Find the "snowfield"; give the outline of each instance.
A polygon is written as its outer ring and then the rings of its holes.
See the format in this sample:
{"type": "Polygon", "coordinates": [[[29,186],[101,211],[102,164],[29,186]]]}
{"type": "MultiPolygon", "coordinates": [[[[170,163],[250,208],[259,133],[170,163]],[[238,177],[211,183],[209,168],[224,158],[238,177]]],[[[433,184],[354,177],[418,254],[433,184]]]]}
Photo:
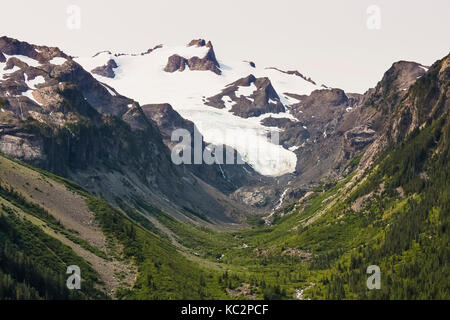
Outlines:
{"type": "Polygon", "coordinates": [[[36,85],[40,84],[45,83],[45,81],[44,77],[40,76],[35,77],[33,80],[28,80],[28,78],[26,74],[24,74],[25,82],[29,88],[30,89],[25,92],[21,94],[27,97],[36,103],[36,104],[41,105],[39,102],[37,102],[32,93],[36,88],[36,85]]]}
{"type": "Polygon", "coordinates": [[[60,57],[55,57],[48,62],[51,64],[56,65],[60,65],[64,64],[67,60],[67,59],[60,57]]]}
{"type": "MultiPolygon", "coordinates": [[[[294,75],[289,75],[273,69],[257,68],[251,67],[248,62],[224,60],[216,53],[222,72],[222,76],[209,71],[190,71],[188,65],[183,72],[170,73],[163,71],[170,56],[176,54],[188,58],[195,56],[202,58],[206,55],[208,48],[204,47],[168,47],[164,46],[148,54],[142,55],[122,55],[117,57],[107,52],[101,53],[94,57],[80,58],[74,59],[88,71],[105,64],[110,59],[114,59],[118,66],[114,71],[116,75],[113,79],[93,74],[96,79],[112,87],[119,93],[134,99],[142,105],[146,104],[169,103],[183,117],[194,122],[204,137],[206,142],[214,144],[226,144],[236,149],[247,163],[260,173],[269,176],[278,176],[295,171],[297,159],[294,153],[271,141],[271,132],[276,132],[280,129],[264,127],[259,121],[269,116],[294,118],[288,112],[277,114],[265,114],[259,117],[245,119],[234,115],[229,112],[233,104],[232,100],[224,98],[226,108],[218,109],[204,104],[204,99],[217,94],[230,83],[252,74],[256,77],[268,77],[280,97],[281,102],[286,106],[299,101],[282,94],[284,93],[309,94],[320,87],[294,75]]],[[[253,85],[249,87],[240,87],[238,94],[248,96],[257,88],[253,85]]]]}

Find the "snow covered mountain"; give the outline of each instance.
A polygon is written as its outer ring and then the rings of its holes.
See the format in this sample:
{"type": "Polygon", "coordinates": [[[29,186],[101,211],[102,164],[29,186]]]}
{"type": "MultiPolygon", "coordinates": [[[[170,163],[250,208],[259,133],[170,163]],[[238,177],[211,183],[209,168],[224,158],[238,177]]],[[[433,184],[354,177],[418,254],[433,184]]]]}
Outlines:
{"type": "Polygon", "coordinates": [[[105,51],[90,58],[73,58],[57,48],[33,45],[7,37],[0,38],[0,248],[0,298],[60,298],[181,299],[300,298],[313,285],[308,297],[335,298],[444,297],[446,265],[440,255],[447,249],[449,136],[450,54],[428,67],[404,60],[394,63],[375,87],[362,94],[347,93],[340,89],[320,86],[297,71],[258,67],[254,62],[226,60],[215,53],[211,43],[195,39],[186,46],[171,48],[159,45],[141,54],[113,54],[105,51]],[[208,142],[233,146],[233,159],[246,158],[242,164],[175,164],[170,155],[176,146],[170,135],[179,128],[193,134],[201,130],[201,153],[209,150],[208,142]],[[360,289],[366,282],[365,265],[381,264],[393,285],[373,296],[360,289]],[[83,291],[68,292],[61,276],[73,262],[83,267],[83,291]],[[417,274],[397,271],[415,259],[414,269],[424,271],[417,274]],[[272,131],[279,133],[279,145],[268,138],[272,131]]]}
{"type": "Polygon", "coordinates": [[[110,200],[120,199],[131,204],[139,199],[165,210],[182,219],[188,217],[196,219],[200,216],[208,216],[208,221],[230,221],[230,216],[246,211],[226,196],[243,185],[251,185],[253,180],[260,181],[260,176],[246,164],[239,166],[216,165],[200,166],[175,165],[171,160],[170,151],[164,143],[164,124],[189,128],[189,124],[175,113],[139,105],[129,98],[119,94],[114,88],[98,81],[69,56],[56,48],[33,45],[7,37],[0,37],[0,69],[2,73],[0,81],[0,152],[78,182],[85,188],[110,200]],[[152,116],[165,116],[165,122],[153,121],[152,116]],[[177,118],[179,123],[173,122],[177,118]]]}
{"type": "Polygon", "coordinates": [[[92,57],[80,57],[75,59],[98,80],[115,89],[118,93],[133,98],[142,105],[149,104],[169,103],[182,117],[193,122],[199,129],[208,143],[229,145],[240,153],[245,161],[261,174],[269,176],[278,176],[296,171],[297,157],[293,152],[271,142],[268,138],[271,131],[281,131],[277,128],[266,125],[261,121],[269,117],[295,119],[290,112],[290,106],[298,101],[294,95],[309,95],[312,91],[324,88],[296,71],[285,71],[271,67],[260,66],[252,62],[231,60],[216,54],[211,43],[199,38],[181,46],[170,46],[160,45],[142,54],[117,54],[107,51],[98,53],[92,57]]]}
{"type": "Polygon", "coordinates": [[[90,57],[71,57],[57,48],[33,45],[3,36],[0,40],[0,151],[55,173],[72,178],[88,189],[110,199],[123,198],[134,204],[136,192],[147,201],[178,216],[198,214],[221,221],[238,220],[247,212],[262,214],[275,210],[288,202],[299,197],[322,180],[337,177],[350,170],[352,161],[366,149],[376,148],[378,136],[383,135],[384,114],[374,106],[374,101],[386,102],[385,96],[395,97],[384,109],[388,110],[405,95],[415,80],[426,73],[427,68],[417,63],[403,61],[394,64],[377,87],[361,95],[318,84],[298,71],[260,65],[247,59],[233,60],[216,53],[211,42],[199,39],[180,46],[157,45],[143,53],[127,54],[102,51],[90,57]],[[214,164],[174,165],[169,156],[176,143],[171,138],[171,133],[180,127],[191,133],[198,129],[203,139],[200,151],[211,150],[209,144],[230,146],[233,150],[233,160],[244,159],[243,165],[214,164]]]}

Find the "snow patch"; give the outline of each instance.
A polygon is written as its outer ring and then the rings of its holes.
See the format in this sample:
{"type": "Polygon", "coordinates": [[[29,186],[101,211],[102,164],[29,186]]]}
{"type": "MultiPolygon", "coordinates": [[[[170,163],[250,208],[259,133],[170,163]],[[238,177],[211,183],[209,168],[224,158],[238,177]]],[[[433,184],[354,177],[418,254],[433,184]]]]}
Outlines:
{"type": "Polygon", "coordinates": [[[209,50],[209,48],[205,46],[201,47],[193,46],[186,46],[185,48],[181,47],[177,48],[176,53],[181,56],[187,59],[194,57],[204,58],[207,54],[209,50]]]}
{"type": "Polygon", "coordinates": [[[45,78],[42,76],[37,76],[33,79],[32,80],[28,80],[27,74],[24,74],[25,80],[25,82],[29,88],[27,91],[22,93],[22,95],[28,98],[37,104],[41,106],[42,106],[34,97],[32,93],[36,89],[36,85],[40,84],[45,83],[45,78]]]}
{"type": "Polygon", "coordinates": [[[66,58],[59,57],[55,57],[48,62],[51,64],[56,65],[60,65],[64,64],[67,60],[66,58]]]}
{"type": "Polygon", "coordinates": [[[235,103],[229,96],[224,96],[222,97],[222,101],[223,101],[225,105],[225,109],[229,111],[230,111],[232,107],[235,103]]]}
{"type": "Polygon", "coordinates": [[[21,70],[19,67],[15,66],[13,68],[5,71],[5,73],[11,74],[19,70],[21,70]]]}
{"type": "Polygon", "coordinates": [[[10,55],[4,54],[7,60],[12,57],[14,57],[20,60],[28,65],[28,66],[33,67],[37,67],[41,65],[38,61],[27,56],[21,55],[10,55]]]}
{"type": "Polygon", "coordinates": [[[15,65],[12,69],[6,70],[3,69],[6,67],[6,63],[0,63],[0,81],[5,77],[3,76],[8,75],[14,73],[16,71],[20,70],[20,68],[16,66],[15,65]]]}
{"type": "Polygon", "coordinates": [[[111,96],[116,96],[116,94],[107,86],[102,83],[100,83],[108,92],[111,96]]]}
{"type": "Polygon", "coordinates": [[[40,84],[45,83],[45,78],[42,76],[37,76],[33,79],[32,80],[28,80],[27,76],[28,75],[24,74],[25,80],[25,82],[30,89],[36,89],[36,86],[40,84]]]}
{"type": "Polygon", "coordinates": [[[34,97],[32,94],[34,90],[30,89],[31,90],[27,90],[27,91],[22,93],[22,95],[28,98],[37,104],[41,106],[42,106],[34,97]]]}
{"type": "Polygon", "coordinates": [[[241,97],[242,96],[246,97],[252,95],[257,89],[253,82],[252,84],[251,82],[250,86],[239,86],[237,91],[235,93],[237,97],[241,97]]]}
{"type": "Polygon", "coordinates": [[[287,106],[295,104],[301,102],[301,100],[296,98],[291,97],[285,94],[281,96],[283,97],[281,98],[285,101],[285,105],[287,105],[287,106]]]}
{"type": "Polygon", "coordinates": [[[273,104],[277,104],[279,102],[270,98],[268,102],[273,104]]]}
{"type": "Polygon", "coordinates": [[[249,121],[255,121],[259,123],[263,120],[270,117],[275,118],[286,118],[291,120],[292,121],[297,122],[298,120],[298,119],[288,112],[281,112],[279,113],[265,113],[259,116],[255,117],[251,117],[247,118],[249,121]]]}

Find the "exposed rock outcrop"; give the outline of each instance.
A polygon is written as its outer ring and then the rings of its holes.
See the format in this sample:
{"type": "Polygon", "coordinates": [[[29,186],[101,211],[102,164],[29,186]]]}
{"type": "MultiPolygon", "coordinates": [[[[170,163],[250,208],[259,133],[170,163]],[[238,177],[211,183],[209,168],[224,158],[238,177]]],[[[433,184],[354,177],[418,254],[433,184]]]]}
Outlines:
{"type": "Polygon", "coordinates": [[[187,46],[207,47],[208,49],[206,55],[203,57],[199,57],[195,56],[188,58],[183,57],[177,54],[170,56],[166,65],[164,69],[167,72],[184,71],[186,66],[188,66],[190,70],[196,70],[211,71],[219,75],[221,74],[220,65],[217,60],[215,54],[212,43],[209,41],[206,43],[204,39],[192,40],[187,46]]]}
{"type": "Polygon", "coordinates": [[[183,71],[185,70],[185,67],[187,63],[187,59],[178,55],[179,54],[174,54],[168,58],[168,61],[164,69],[164,71],[168,72],[183,71]]]}
{"type": "Polygon", "coordinates": [[[132,205],[137,197],[163,209],[181,219],[197,219],[201,216],[210,221],[229,222],[231,217],[238,217],[244,210],[230,200],[218,189],[204,181],[192,170],[172,164],[169,150],[163,142],[159,129],[153,121],[146,116],[138,104],[131,99],[121,96],[111,87],[98,81],[71,58],[57,49],[32,45],[4,37],[0,39],[0,51],[6,59],[0,67],[14,69],[0,80],[0,151],[28,162],[33,165],[74,180],[88,190],[113,202],[118,197],[132,205]]]}
{"type": "Polygon", "coordinates": [[[118,66],[115,61],[116,60],[111,59],[109,60],[108,60],[106,64],[102,66],[97,67],[90,71],[93,73],[104,77],[113,78],[115,77],[115,73],[113,69],[117,68],[118,66]]]}
{"type": "Polygon", "coordinates": [[[387,114],[392,111],[396,104],[404,98],[408,92],[409,87],[416,82],[416,80],[423,76],[428,69],[429,68],[415,62],[404,61],[400,61],[394,63],[385,73],[374,89],[369,89],[365,94],[362,103],[366,105],[374,107],[387,114]]]}
{"type": "Polygon", "coordinates": [[[206,45],[206,41],[203,39],[195,39],[191,40],[188,44],[188,46],[193,46],[202,47],[206,45]]]}
{"type": "Polygon", "coordinates": [[[268,67],[265,69],[271,69],[276,70],[283,73],[291,75],[294,75],[300,77],[305,80],[315,85],[316,85],[316,81],[315,83],[310,77],[307,77],[300,73],[299,71],[295,70],[291,70],[285,71],[275,67],[268,67]]]}
{"type": "Polygon", "coordinates": [[[226,86],[221,93],[208,98],[206,104],[220,109],[227,108],[235,115],[245,118],[258,116],[267,113],[277,113],[285,111],[285,108],[281,102],[279,97],[268,78],[257,78],[253,75],[248,76],[240,79],[226,86]],[[243,89],[244,93],[239,90],[243,89]]]}
{"type": "Polygon", "coordinates": [[[242,61],[249,64],[252,68],[256,68],[256,64],[252,61],[242,61]]]}
{"type": "Polygon", "coordinates": [[[450,109],[450,91],[449,87],[450,77],[450,54],[436,62],[429,68],[414,62],[401,61],[394,63],[374,89],[369,90],[364,97],[364,103],[367,108],[374,108],[379,116],[384,121],[380,121],[377,138],[368,148],[361,161],[361,167],[366,168],[371,164],[378,153],[389,145],[402,139],[432,119],[435,119],[450,109]]]}
{"type": "MultiPolygon", "coordinates": [[[[241,155],[236,150],[229,148],[233,155],[232,163],[226,164],[226,156],[224,153],[224,163],[210,165],[205,163],[193,165],[185,165],[186,169],[191,171],[197,176],[209,184],[228,194],[245,185],[251,185],[264,180],[269,180],[257,174],[248,164],[243,162],[241,155]]],[[[202,154],[208,146],[208,142],[204,140],[201,134],[192,122],[183,118],[174,110],[170,104],[154,104],[141,106],[146,116],[154,122],[160,130],[164,143],[172,150],[180,141],[172,141],[171,137],[173,132],[178,129],[185,129],[190,135],[191,140],[192,162],[194,164],[193,152],[195,149],[195,143],[194,139],[196,134],[201,143],[201,149],[202,154]]],[[[222,146],[225,153],[226,146],[222,146]]]]}

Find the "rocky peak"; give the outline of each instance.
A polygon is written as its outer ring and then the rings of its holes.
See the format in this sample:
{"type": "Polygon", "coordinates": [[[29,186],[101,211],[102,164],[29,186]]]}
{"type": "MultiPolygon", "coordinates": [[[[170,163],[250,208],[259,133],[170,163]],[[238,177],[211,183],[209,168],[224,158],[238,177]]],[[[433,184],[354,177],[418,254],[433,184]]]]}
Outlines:
{"type": "Polygon", "coordinates": [[[239,79],[232,83],[226,86],[249,86],[256,81],[256,77],[252,74],[251,74],[246,77],[239,79]]]}
{"type": "MultiPolygon", "coordinates": [[[[52,113],[52,117],[63,108],[65,99],[61,95],[61,85],[66,84],[75,85],[82,94],[80,99],[81,106],[85,100],[100,113],[107,113],[121,117],[128,109],[128,105],[133,101],[120,95],[112,88],[95,80],[90,73],[85,70],[69,56],[57,48],[35,45],[2,36],[0,40],[0,51],[5,58],[6,65],[1,65],[3,77],[0,81],[0,95],[4,96],[7,103],[5,110],[10,111],[23,118],[30,116],[36,119],[43,119],[42,116],[52,113]]],[[[112,69],[116,63],[110,62],[108,66],[112,69]]],[[[61,116],[54,121],[61,124],[61,116]]]]}
{"type": "Polygon", "coordinates": [[[188,44],[188,46],[194,46],[201,47],[206,45],[206,41],[203,39],[195,39],[191,40],[188,44]]]}
{"type": "Polygon", "coordinates": [[[251,61],[244,60],[244,61],[242,62],[247,63],[251,66],[249,67],[256,68],[256,66],[255,62],[251,61]]]}
{"type": "MultiPolygon", "coordinates": [[[[432,65],[425,74],[422,73],[414,83],[410,85],[406,95],[395,108],[395,111],[389,132],[390,137],[396,141],[405,137],[414,130],[424,125],[427,120],[431,119],[435,119],[450,109],[450,91],[449,87],[450,77],[450,70],[449,55],[432,65]]],[[[415,75],[414,71],[408,72],[415,75]]],[[[418,66],[423,69],[421,65],[418,66]]]]}
{"type": "Polygon", "coordinates": [[[151,104],[143,105],[142,109],[147,118],[152,120],[156,124],[160,131],[163,138],[164,143],[171,149],[177,143],[171,141],[171,136],[172,132],[176,129],[182,128],[188,130],[193,136],[194,130],[194,123],[181,117],[173,108],[170,104],[166,103],[161,104],[151,104]]]}
{"type": "Polygon", "coordinates": [[[227,85],[220,93],[207,99],[206,104],[220,109],[229,108],[229,111],[238,116],[245,118],[258,116],[265,113],[277,113],[285,111],[284,105],[280,102],[280,98],[267,77],[256,78],[254,75],[250,74],[249,76],[239,79],[232,83],[227,85]]]}
{"type": "Polygon", "coordinates": [[[168,58],[168,61],[164,69],[167,72],[184,71],[187,64],[190,70],[198,70],[211,71],[219,75],[221,74],[220,65],[217,60],[215,54],[212,43],[209,40],[207,43],[202,39],[196,39],[198,40],[193,40],[188,43],[188,46],[205,47],[209,48],[205,56],[203,57],[199,57],[195,56],[188,58],[183,57],[177,54],[174,54],[168,58]]]}
{"type": "Polygon", "coordinates": [[[5,54],[8,55],[19,55],[28,57],[37,61],[41,64],[47,63],[54,58],[61,57],[59,58],[72,59],[68,56],[58,48],[54,47],[38,46],[34,45],[11,38],[4,36],[0,38],[0,62],[6,62],[5,54]]]}
{"type": "Polygon", "coordinates": [[[117,68],[118,66],[114,59],[109,59],[105,65],[94,68],[91,72],[98,75],[110,78],[114,78],[115,77],[115,73],[113,69],[117,68]]]}
{"type": "Polygon", "coordinates": [[[303,106],[308,107],[316,107],[321,105],[336,106],[348,103],[348,98],[344,91],[340,89],[319,89],[321,90],[316,90],[312,92],[310,96],[307,97],[303,102],[303,106]]]}
{"type": "Polygon", "coordinates": [[[436,62],[429,68],[414,62],[400,61],[393,64],[376,87],[367,91],[364,96],[364,109],[369,109],[377,110],[373,117],[380,119],[377,131],[378,135],[376,141],[369,146],[362,159],[360,166],[365,169],[372,163],[377,154],[391,144],[400,141],[416,130],[424,126],[426,122],[439,117],[450,109],[450,94],[449,85],[450,73],[449,55],[436,62]]]}
{"type": "Polygon", "coordinates": [[[385,73],[382,79],[378,83],[375,88],[368,90],[364,97],[363,104],[373,106],[385,113],[392,112],[397,104],[407,93],[410,86],[415,83],[417,79],[423,76],[429,68],[415,62],[403,61],[397,61],[385,73]]]}
{"type": "Polygon", "coordinates": [[[298,95],[294,97],[301,101],[290,106],[291,113],[298,119],[310,128],[317,126],[319,131],[324,124],[328,123],[334,119],[338,119],[345,113],[353,109],[357,104],[356,100],[358,96],[349,99],[343,90],[339,89],[320,89],[312,92],[309,96],[303,95],[298,95]]]}
{"type": "Polygon", "coordinates": [[[392,89],[401,90],[409,88],[418,78],[424,75],[429,68],[420,64],[415,62],[405,61],[399,61],[394,63],[390,69],[385,73],[381,81],[380,86],[383,87],[391,87],[392,89]]]}
{"type": "Polygon", "coordinates": [[[164,71],[172,73],[172,72],[179,71],[184,71],[187,63],[187,59],[178,55],[179,54],[173,54],[175,55],[171,55],[168,59],[168,61],[164,69],[164,71]]]}

